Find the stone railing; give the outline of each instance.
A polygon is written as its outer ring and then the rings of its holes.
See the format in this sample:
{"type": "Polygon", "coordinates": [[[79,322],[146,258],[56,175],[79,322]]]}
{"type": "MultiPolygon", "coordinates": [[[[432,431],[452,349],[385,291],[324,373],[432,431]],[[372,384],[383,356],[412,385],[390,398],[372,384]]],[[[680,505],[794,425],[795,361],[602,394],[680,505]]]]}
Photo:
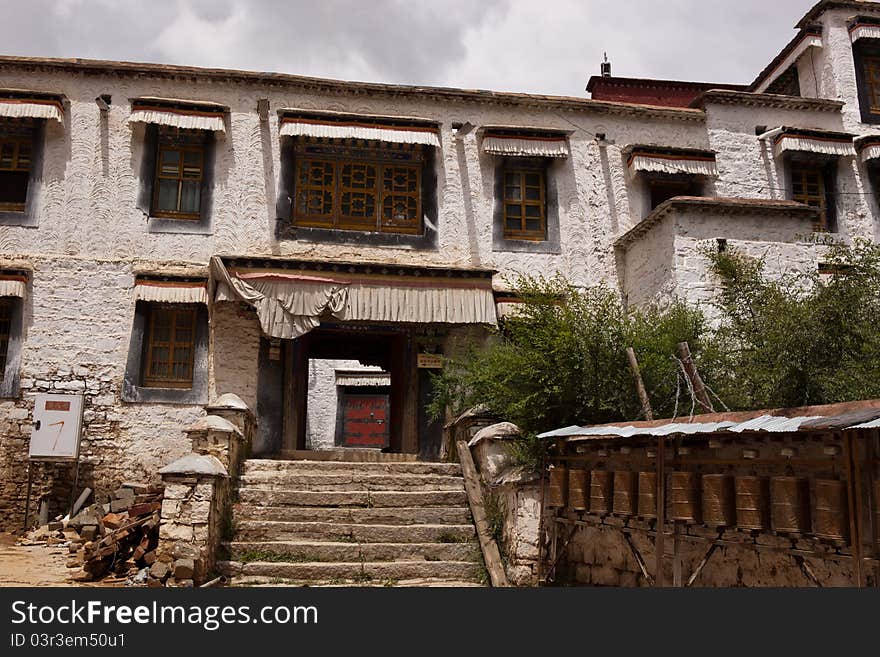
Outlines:
{"type": "Polygon", "coordinates": [[[203,583],[213,571],[217,552],[223,537],[230,532],[234,485],[244,459],[248,456],[256,425],[254,414],[236,395],[226,394],[205,409],[209,413],[186,430],[192,445],[192,452],[169,464],[160,470],[165,489],[156,564],[151,567],[151,579],[173,586],[194,586],[203,583]]]}

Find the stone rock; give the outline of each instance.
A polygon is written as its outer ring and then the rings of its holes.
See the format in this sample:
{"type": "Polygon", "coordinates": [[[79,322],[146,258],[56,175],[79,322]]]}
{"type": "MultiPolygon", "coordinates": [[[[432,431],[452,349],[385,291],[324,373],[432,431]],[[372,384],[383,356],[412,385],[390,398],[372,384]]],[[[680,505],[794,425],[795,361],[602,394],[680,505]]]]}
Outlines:
{"type": "Polygon", "coordinates": [[[194,584],[193,580],[189,578],[184,579],[177,579],[175,583],[176,586],[182,588],[193,588],[194,584]]]}
{"type": "Polygon", "coordinates": [[[163,561],[156,561],[150,568],[150,575],[159,580],[163,580],[169,576],[171,572],[171,568],[169,564],[163,561]]]}
{"type": "Polygon", "coordinates": [[[201,555],[199,548],[191,544],[180,542],[176,542],[172,550],[172,555],[175,560],[184,559],[190,559],[194,560],[199,559],[201,555]]]}
{"type": "Polygon", "coordinates": [[[126,499],[118,499],[112,500],[109,506],[111,513],[117,513],[125,511],[132,505],[133,497],[126,499]]]}
{"type": "Polygon", "coordinates": [[[64,524],[61,522],[52,522],[48,523],[48,530],[52,532],[62,530],[64,529],[64,524]]]}
{"type": "Polygon", "coordinates": [[[81,538],[87,541],[94,541],[98,534],[98,529],[96,525],[84,525],[80,530],[80,534],[81,538]]]}
{"type": "Polygon", "coordinates": [[[122,487],[113,492],[114,497],[118,500],[127,500],[134,499],[135,495],[135,492],[132,488],[122,487]]]}
{"type": "Polygon", "coordinates": [[[174,562],[174,567],[173,574],[176,580],[187,580],[192,578],[195,570],[195,564],[193,559],[183,558],[185,559],[179,559],[174,562]]]}

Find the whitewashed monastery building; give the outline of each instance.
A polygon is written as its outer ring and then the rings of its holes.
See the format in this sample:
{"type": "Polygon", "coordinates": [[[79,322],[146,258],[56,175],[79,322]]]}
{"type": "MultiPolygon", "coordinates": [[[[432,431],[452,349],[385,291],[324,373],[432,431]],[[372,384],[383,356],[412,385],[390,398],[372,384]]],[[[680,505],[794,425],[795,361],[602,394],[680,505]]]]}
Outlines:
{"type": "Polygon", "coordinates": [[[799,20],[795,37],[747,87],[597,76],[590,81],[591,99],[348,82],[275,74],[103,61],[0,57],[0,507],[9,526],[21,521],[34,394],[49,391],[85,393],[81,481],[104,491],[127,479],[154,479],[157,469],[190,449],[183,432],[220,393],[236,393],[258,414],[257,454],[280,457],[329,446],[378,448],[436,458],[442,429],[425,415],[430,368],[463,337],[484,335],[513,300],[505,295],[505,277],[515,273],[561,273],[581,286],[606,283],[635,305],[672,293],[699,302],[714,294],[701,247],[733,247],[765,257],[771,270],[821,267],[823,240],[877,239],[880,216],[880,3],[823,0],[799,20]]]}

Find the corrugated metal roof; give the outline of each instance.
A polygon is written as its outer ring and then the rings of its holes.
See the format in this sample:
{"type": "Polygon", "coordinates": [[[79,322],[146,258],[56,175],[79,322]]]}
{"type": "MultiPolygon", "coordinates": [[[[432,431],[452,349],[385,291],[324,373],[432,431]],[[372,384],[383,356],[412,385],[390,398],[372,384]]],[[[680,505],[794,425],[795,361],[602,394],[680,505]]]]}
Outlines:
{"type": "MultiPolygon", "coordinates": [[[[880,407],[870,407],[829,415],[806,414],[797,416],[797,409],[788,409],[788,414],[780,410],[777,415],[770,411],[756,417],[747,418],[742,421],[729,420],[684,422],[676,421],[635,423],[626,425],[598,425],[581,427],[571,426],[539,434],[538,438],[563,438],[575,441],[620,438],[678,435],[739,434],[748,432],[765,433],[781,433],[880,428],[880,407]]],[[[744,415],[732,413],[730,415],[744,415]]]]}

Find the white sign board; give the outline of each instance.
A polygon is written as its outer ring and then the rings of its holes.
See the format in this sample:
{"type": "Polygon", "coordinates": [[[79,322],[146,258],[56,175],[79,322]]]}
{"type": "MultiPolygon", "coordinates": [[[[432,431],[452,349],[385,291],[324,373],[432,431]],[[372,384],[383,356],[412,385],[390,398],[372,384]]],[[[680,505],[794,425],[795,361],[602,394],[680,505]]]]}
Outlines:
{"type": "Polygon", "coordinates": [[[78,460],[82,421],[83,396],[74,394],[40,394],[36,396],[33,417],[33,425],[28,458],[35,460],[50,460],[55,461],[78,460]]]}

